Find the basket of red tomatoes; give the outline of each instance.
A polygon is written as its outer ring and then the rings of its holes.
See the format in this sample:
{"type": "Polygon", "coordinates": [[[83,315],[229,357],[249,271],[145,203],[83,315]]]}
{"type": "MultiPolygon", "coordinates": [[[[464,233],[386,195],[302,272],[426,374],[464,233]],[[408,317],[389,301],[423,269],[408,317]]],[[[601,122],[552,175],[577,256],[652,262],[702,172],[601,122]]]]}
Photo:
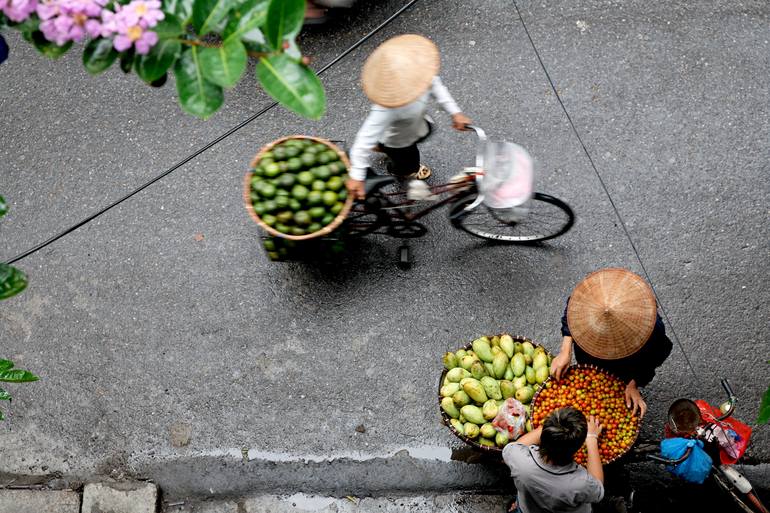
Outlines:
{"type": "MultiPolygon", "coordinates": [[[[604,428],[599,439],[599,448],[602,464],[612,463],[632,448],[638,435],[640,422],[639,416],[632,414],[625,401],[625,383],[610,373],[592,365],[579,364],[569,368],[564,376],[558,381],[551,377],[546,380],[532,399],[532,426],[538,428],[551,411],[564,407],[571,406],[579,410],[587,417],[591,415],[597,418],[604,428]]],[[[583,466],[588,462],[585,446],[575,454],[575,461],[583,466]]]]}

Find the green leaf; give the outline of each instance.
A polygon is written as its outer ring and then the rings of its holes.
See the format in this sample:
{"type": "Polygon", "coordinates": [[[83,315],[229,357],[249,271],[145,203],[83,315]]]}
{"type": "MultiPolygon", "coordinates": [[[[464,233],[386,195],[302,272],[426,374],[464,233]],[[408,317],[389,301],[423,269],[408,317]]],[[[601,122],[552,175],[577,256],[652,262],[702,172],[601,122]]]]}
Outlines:
{"type": "Polygon", "coordinates": [[[134,68],[137,75],[149,84],[151,84],[165,75],[166,71],[173,66],[181,51],[181,43],[173,39],[160,39],[147,55],[137,55],[134,62],[134,68]]]}
{"type": "Polygon", "coordinates": [[[41,54],[52,59],[58,59],[70,49],[72,45],[72,41],[69,41],[60,47],[54,43],[47,40],[41,31],[36,30],[29,32],[22,32],[23,37],[35,47],[41,54]]]}
{"type": "Polygon", "coordinates": [[[120,55],[120,62],[119,62],[121,70],[126,74],[130,72],[132,68],[135,56],[133,49],[130,49],[120,55]]]}
{"type": "Polygon", "coordinates": [[[229,40],[228,38],[220,48],[203,48],[200,52],[200,64],[204,77],[210,81],[222,87],[229,88],[237,84],[246,68],[248,58],[244,45],[237,39],[229,40]]]}
{"type": "Polygon", "coordinates": [[[770,388],[769,386],[762,398],[759,412],[758,417],[756,423],[759,425],[770,423],[770,388]]]}
{"type": "Polygon", "coordinates": [[[4,198],[0,194],[0,217],[4,216],[8,211],[8,207],[6,202],[4,198]]]}
{"type": "Polygon", "coordinates": [[[257,76],[266,92],[277,101],[289,109],[305,117],[316,120],[321,118],[325,111],[325,95],[324,90],[318,78],[311,69],[298,63],[285,55],[276,55],[261,58],[257,68],[257,76]]]}
{"type": "Polygon", "coordinates": [[[192,24],[198,34],[202,36],[211,31],[213,27],[223,20],[227,14],[236,4],[236,0],[194,0],[192,15],[192,24]]]}
{"type": "Polygon", "coordinates": [[[23,33],[25,32],[30,33],[35,31],[39,29],[40,19],[36,16],[31,16],[23,21],[18,23],[14,22],[10,22],[9,25],[13,27],[23,33]]]}
{"type": "Polygon", "coordinates": [[[0,382],[11,382],[16,383],[37,381],[39,378],[30,372],[30,371],[18,369],[13,369],[15,370],[0,371],[0,382]]]}
{"type": "Polygon", "coordinates": [[[270,0],[267,12],[267,22],[264,28],[265,34],[268,42],[274,49],[279,50],[282,48],[283,40],[299,33],[303,23],[305,12],[305,0],[270,0]]]}
{"type": "Polygon", "coordinates": [[[9,298],[23,291],[27,285],[27,278],[25,274],[16,268],[4,263],[0,263],[0,300],[9,298]]]}
{"type": "Polygon", "coordinates": [[[197,46],[183,51],[174,68],[174,73],[181,106],[188,113],[203,119],[208,118],[220,108],[224,99],[222,88],[210,82],[204,78],[200,65],[199,52],[197,46]]]}
{"type": "Polygon", "coordinates": [[[10,394],[6,391],[4,389],[0,388],[0,400],[6,400],[10,401],[12,399],[11,398],[10,394]]]}
{"type": "Polygon", "coordinates": [[[176,38],[184,33],[184,28],[179,18],[173,14],[168,13],[164,13],[164,19],[158,22],[156,26],[151,28],[158,36],[160,40],[171,38],[176,38]]]}
{"type": "Polygon", "coordinates": [[[172,14],[178,18],[185,26],[190,20],[193,7],[193,0],[164,0],[163,5],[164,13],[172,14]]]}
{"type": "MultiPolygon", "coordinates": [[[[247,34],[257,33],[260,40],[255,42],[264,43],[264,38],[259,28],[262,26],[266,19],[268,0],[247,0],[242,4],[235,7],[229,14],[229,20],[223,34],[224,39],[241,39],[247,34]]],[[[251,39],[256,35],[250,35],[251,39]]]]}
{"type": "Polygon", "coordinates": [[[0,420],[4,420],[4,417],[2,412],[0,409],[0,420]]]}
{"type": "Polygon", "coordinates": [[[113,42],[111,39],[99,38],[90,41],[86,46],[83,52],[83,62],[84,66],[89,73],[95,75],[100,73],[109,68],[118,57],[118,53],[113,47],[113,42]]]}
{"type": "Polygon", "coordinates": [[[14,364],[11,360],[0,359],[0,371],[4,371],[13,368],[14,364]]]}

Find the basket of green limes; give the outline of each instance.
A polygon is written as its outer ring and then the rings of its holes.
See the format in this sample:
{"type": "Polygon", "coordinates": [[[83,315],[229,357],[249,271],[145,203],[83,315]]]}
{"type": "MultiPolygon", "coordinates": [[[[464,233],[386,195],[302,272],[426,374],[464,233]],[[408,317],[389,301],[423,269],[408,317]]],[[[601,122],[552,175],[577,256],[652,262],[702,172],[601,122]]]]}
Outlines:
{"type": "Polygon", "coordinates": [[[328,140],[307,136],[289,136],[274,141],[263,147],[251,162],[251,169],[246,175],[244,181],[244,200],[246,208],[252,218],[271,235],[292,240],[306,240],[327,235],[339,227],[351,209],[354,198],[345,189],[349,160],[344,152],[328,140]]]}

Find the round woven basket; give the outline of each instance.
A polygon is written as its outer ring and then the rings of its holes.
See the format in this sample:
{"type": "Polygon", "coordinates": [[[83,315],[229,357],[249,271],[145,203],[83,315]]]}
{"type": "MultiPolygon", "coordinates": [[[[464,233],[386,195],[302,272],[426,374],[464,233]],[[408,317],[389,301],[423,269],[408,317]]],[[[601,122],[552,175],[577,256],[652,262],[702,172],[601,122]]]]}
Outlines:
{"type": "MultiPolygon", "coordinates": [[[[602,457],[602,464],[606,464],[614,462],[626,454],[633,446],[636,442],[639,432],[640,424],[637,423],[632,442],[629,445],[624,452],[606,461],[602,457]]],[[[590,364],[577,364],[569,367],[569,369],[593,369],[601,372],[615,380],[621,380],[611,373],[597,366],[590,364]]],[[[548,382],[553,380],[552,376],[549,376],[543,383],[541,388],[536,391],[531,400],[531,416],[534,418],[539,396],[544,387],[548,382]]],[[[533,428],[536,427],[533,421],[533,428]]]]}
{"type": "MultiPolygon", "coordinates": [[[[502,453],[503,448],[495,446],[495,447],[483,445],[470,438],[458,432],[452,425],[450,421],[451,417],[442,409],[440,404],[442,399],[440,391],[445,375],[449,371],[445,368],[439,379],[438,396],[439,411],[441,415],[443,424],[456,436],[466,443],[474,448],[484,452],[495,453],[502,453]]],[[[536,348],[540,345],[525,337],[512,335],[511,338],[516,342],[531,342],[536,348]]],[[[468,344],[462,348],[468,350],[472,349],[472,344],[468,344]]],[[[537,394],[537,391],[530,403],[531,404],[537,394]]],[[[488,335],[489,339],[493,336],[488,335]]]]}
{"type": "MultiPolygon", "coordinates": [[[[353,196],[348,194],[342,209],[330,224],[315,232],[298,236],[283,233],[266,224],[254,211],[250,195],[251,179],[254,173],[249,171],[244,177],[243,188],[243,198],[246,209],[252,219],[262,228],[271,235],[291,240],[299,241],[312,239],[328,235],[341,225],[352,208],[353,196]]],[[[305,139],[325,145],[337,153],[346,168],[350,169],[350,162],[345,152],[328,140],[316,137],[300,135],[294,135],[278,139],[262,147],[252,160],[250,164],[252,168],[256,167],[265,153],[272,150],[276,146],[288,140],[297,139],[305,139]]]]}

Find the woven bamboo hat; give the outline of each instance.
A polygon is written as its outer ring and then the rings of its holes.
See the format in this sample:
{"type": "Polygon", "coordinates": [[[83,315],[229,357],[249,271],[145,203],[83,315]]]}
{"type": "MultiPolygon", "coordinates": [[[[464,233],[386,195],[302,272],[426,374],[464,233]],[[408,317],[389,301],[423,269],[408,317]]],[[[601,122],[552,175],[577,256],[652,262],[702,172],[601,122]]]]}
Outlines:
{"type": "Polygon", "coordinates": [[[569,300],[567,311],[568,326],[574,340],[584,351],[597,358],[608,360],[620,359],[635,353],[644,346],[651,336],[655,323],[657,311],[655,298],[651,287],[639,276],[626,269],[618,268],[606,268],[590,274],[576,286],[569,300]]]}
{"type": "Polygon", "coordinates": [[[435,44],[425,37],[414,34],[404,34],[390,39],[375,49],[364,64],[362,75],[362,83],[364,92],[373,103],[385,107],[392,108],[404,106],[419,98],[429,88],[434,77],[438,74],[440,62],[439,51],[435,44]]]}

